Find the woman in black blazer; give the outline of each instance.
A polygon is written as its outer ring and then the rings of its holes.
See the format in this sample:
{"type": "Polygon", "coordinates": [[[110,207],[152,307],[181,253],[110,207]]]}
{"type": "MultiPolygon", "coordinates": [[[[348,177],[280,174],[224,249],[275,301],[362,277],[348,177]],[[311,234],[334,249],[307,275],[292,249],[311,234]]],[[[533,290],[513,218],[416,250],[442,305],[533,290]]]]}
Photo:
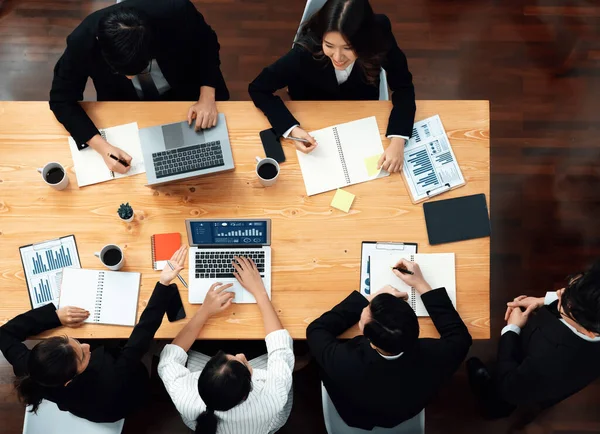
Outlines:
{"type": "Polygon", "coordinates": [[[287,86],[290,97],[294,100],[377,100],[379,96],[380,70],[385,68],[392,93],[393,108],[390,115],[386,134],[391,140],[378,165],[391,172],[399,172],[402,168],[405,141],[411,137],[416,109],[414,87],[405,56],[396,43],[389,19],[384,15],[375,15],[367,0],[328,0],[325,5],[302,26],[298,38],[290,52],[261,72],[249,86],[249,93],[255,105],[264,112],[277,134],[284,137],[290,136],[308,140],[307,144],[295,141],[296,147],[303,152],[311,152],[318,144],[299,124],[278,96],[274,92],[287,86]]]}
{"type": "Polygon", "coordinates": [[[124,418],[145,405],[149,390],[149,374],[141,359],[148,350],[155,334],[161,323],[169,303],[177,291],[176,284],[169,284],[183,268],[186,257],[186,248],[182,247],[172,257],[175,270],[165,267],[148,303],[124,348],[116,354],[112,354],[102,346],[90,352],[90,345],[66,336],[51,337],[40,342],[30,351],[22,342],[27,338],[61,326],[80,327],[90,313],[75,307],[63,307],[57,311],[52,303],[17,316],[0,328],[0,349],[13,368],[17,377],[15,384],[20,398],[27,405],[32,405],[34,413],[43,399],[55,402],[60,409],[94,422],[113,422],[124,418]]]}

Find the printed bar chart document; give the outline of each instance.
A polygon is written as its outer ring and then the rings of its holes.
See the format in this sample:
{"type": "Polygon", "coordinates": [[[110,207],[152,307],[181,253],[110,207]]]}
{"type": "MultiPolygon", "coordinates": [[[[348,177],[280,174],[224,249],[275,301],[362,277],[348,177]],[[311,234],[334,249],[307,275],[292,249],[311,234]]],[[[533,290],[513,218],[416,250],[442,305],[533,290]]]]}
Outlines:
{"type": "Polygon", "coordinates": [[[465,181],[439,116],[435,115],[414,124],[412,136],[405,146],[403,174],[407,187],[414,203],[420,202],[447,191],[464,185],[465,181]]]}

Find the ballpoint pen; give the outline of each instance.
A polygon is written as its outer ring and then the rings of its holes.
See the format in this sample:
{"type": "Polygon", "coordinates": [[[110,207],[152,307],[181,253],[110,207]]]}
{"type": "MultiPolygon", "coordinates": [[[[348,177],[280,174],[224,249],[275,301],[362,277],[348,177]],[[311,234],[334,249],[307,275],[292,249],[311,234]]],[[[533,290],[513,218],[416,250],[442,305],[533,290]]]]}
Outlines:
{"type": "Polygon", "coordinates": [[[408,270],[403,268],[397,267],[392,267],[393,270],[396,270],[403,274],[414,275],[414,272],[408,270]]]}
{"type": "MultiPolygon", "coordinates": [[[[188,288],[188,286],[184,279],[178,274],[177,275],[177,276],[181,282],[185,287],[186,288],[188,288]]],[[[174,270],[174,268],[170,261],[167,261],[168,266],[172,269],[170,270],[174,270]]]]}

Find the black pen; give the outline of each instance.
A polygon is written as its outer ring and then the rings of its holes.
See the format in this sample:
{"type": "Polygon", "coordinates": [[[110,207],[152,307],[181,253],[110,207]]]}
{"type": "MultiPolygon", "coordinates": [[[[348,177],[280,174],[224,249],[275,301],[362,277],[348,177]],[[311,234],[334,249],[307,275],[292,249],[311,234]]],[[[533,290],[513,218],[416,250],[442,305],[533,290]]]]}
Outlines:
{"type": "Polygon", "coordinates": [[[117,161],[123,165],[125,167],[129,167],[129,164],[125,161],[117,157],[110,153],[108,153],[108,156],[113,159],[117,161]]]}
{"type": "Polygon", "coordinates": [[[393,270],[396,270],[403,274],[414,275],[414,272],[408,270],[403,268],[397,267],[392,267],[393,270]]]}

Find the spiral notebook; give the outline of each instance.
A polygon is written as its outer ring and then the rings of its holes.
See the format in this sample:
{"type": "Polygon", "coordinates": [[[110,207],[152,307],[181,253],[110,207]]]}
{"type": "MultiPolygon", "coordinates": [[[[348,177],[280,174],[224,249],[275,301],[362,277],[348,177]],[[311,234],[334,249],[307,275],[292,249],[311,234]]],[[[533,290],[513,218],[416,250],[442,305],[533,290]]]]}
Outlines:
{"type": "Polygon", "coordinates": [[[382,154],[384,150],[375,116],[310,132],[319,145],[311,153],[307,154],[297,151],[298,158],[308,196],[383,177],[390,176],[388,172],[381,170],[370,175],[368,161],[373,156],[382,154]]]}
{"type": "Polygon", "coordinates": [[[65,268],[63,272],[59,301],[59,308],[66,306],[80,307],[89,311],[91,316],[84,322],[113,325],[134,326],[136,321],[141,273],[128,272],[65,268]]]}
{"type": "Polygon", "coordinates": [[[98,130],[101,136],[112,145],[121,149],[127,153],[132,157],[131,166],[127,173],[122,174],[109,170],[104,161],[103,156],[90,147],[79,150],[74,139],[70,136],[68,140],[74,164],[78,186],[81,187],[107,181],[114,179],[126,177],[146,172],[143,157],[139,135],[139,130],[136,122],[98,130]]]}
{"type": "Polygon", "coordinates": [[[169,233],[165,234],[156,234],[151,236],[151,242],[152,262],[154,270],[163,270],[167,262],[180,247],[181,245],[181,235],[178,233],[169,233]]]}
{"type": "Polygon", "coordinates": [[[455,257],[454,253],[418,254],[420,253],[405,255],[400,254],[391,256],[383,253],[371,255],[371,293],[375,293],[385,286],[390,285],[409,294],[409,303],[415,312],[417,316],[428,317],[429,315],[417,291],[413,288],[407,285],[393,273],[392,268],[402,257],[419,265],[425,279],[433,289],[445,287],[449,297],[456,309],[455,257]]]}

